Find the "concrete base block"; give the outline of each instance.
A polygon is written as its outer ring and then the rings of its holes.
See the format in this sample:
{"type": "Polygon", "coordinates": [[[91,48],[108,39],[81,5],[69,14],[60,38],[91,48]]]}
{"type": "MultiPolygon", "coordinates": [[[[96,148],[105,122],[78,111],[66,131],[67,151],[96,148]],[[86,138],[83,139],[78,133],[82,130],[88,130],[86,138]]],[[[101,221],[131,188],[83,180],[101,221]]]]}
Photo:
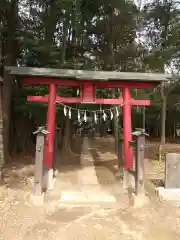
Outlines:
{"type": "Polygon", "coordinates": [[[133,194],[133,207],[137,208],[144,207],[144,206],[149,204],[149,199],[146,195],[142,193],[142,194],[137,195],[133,194]]]}
{"type": "Polygon", "coordinates": [[[172,205],[176,207],[180,207],[180,188],[168,189],[167,189],[163,187],[158,187],[157,189],[156,187],[156,192],[158,196],[161,201],[166,201],[172,205]]]}
{"type": "Polygon", "coordinates": [[[46,169],[44,173],[44,176],[43,180],[44,184],[44,189],[45,187],[48,191],[49,190],[53,189],[55,181],[54,175],[53,171],[55,170],[52,169],[46,169]]]}
{"type": "Polygon", "coordinates": [[[38,206],[43,204],[44,202],[44,192],[42,195],[38,196],[37,196],[33,194],[30,195],[30,203],[34,204],[32,205],[37,205],[38,206]]]}

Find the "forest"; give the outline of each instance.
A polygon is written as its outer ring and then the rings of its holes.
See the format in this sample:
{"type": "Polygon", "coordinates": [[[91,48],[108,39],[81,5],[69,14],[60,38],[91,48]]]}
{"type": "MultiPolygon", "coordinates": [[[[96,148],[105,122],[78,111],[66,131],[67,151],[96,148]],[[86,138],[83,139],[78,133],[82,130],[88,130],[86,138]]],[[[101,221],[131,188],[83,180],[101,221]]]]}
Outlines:
{"type": "MultiPolygon", "coordinates": [[[[152,100],[152,107],[133,107],[133,127],[145,127],[151,137],[160,139],[161,145],[164,145],[166,140],[174,139],[176,127],[180,124],[179,116],[180,112],[179,103],[180,99],[179,95],[180,89],[179,80],[180,58],[180,10],[178,1],[170,0],[134,1],[116,0],[38,0],[1,0],[0,11],[0,44],[1,74],[0,129],[0,155],[1,163],[8,162],[12,155],[28,150],[35,141],[33,134],[37,127],[45,124],[47,106],[43,104],[26,102],[27,95],[44,95],[48,92],[45,85],[24,85],[22,79],[10,76],[5,69],[5,66],[18,66],[41,67],[68,69],[137,72],[168,72],[172,74],[172,80],[157,87],[152,90],[143,90],[133,89],[133,94],[136,98],[152,100]]],[[[72,120],[66,121],[61,104],[57,106],[57,112],[56,123],[61,129],[65,129],[63,135],[68,142],[71,136],[68,130],[77,116],[77,112],[72,112],[72,120]]],[[[67,87],[58,87],[58,94],[62,96],[74,96],[78,90],[67,87]]],[[[110,97],[121,94],[120,90],[105,89],[98,92],[101,96],[110,97]]],[[[113,124],[114,128],[119,126],[121,122],[121,114],[113,124]]],[[[79,105],[75,108],[92,108],[92,106],[79,105]]],[[[108,107],[95,105],[93,109],[106,108],[108,107]]]]}

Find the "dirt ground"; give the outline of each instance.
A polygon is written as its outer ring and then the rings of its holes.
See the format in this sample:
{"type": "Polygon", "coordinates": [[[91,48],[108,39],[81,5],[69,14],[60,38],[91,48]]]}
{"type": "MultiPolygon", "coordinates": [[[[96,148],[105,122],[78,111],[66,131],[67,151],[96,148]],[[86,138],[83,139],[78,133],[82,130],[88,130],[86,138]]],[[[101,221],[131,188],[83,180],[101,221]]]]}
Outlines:
{"type": "MultiPolygon", "coordinates": [[[[33,206],[30,200],[34,167],[32,156],[23,157],[23,162],[20,156],[5,168],[5,185],[0,186],[0,240],[46,240],[51,239],[55,240],[88,239],[101,239],[114,240],[118,239],[131,240],[180,240],[180,210],[169,205],[169,204],[160,202],[156,197],[154,189],[156,185],[163,184],[164,174],[164,163],[154,160],[157,150],[157,143],[148,143],[146,154],[149,159],[146,163],[146,188],[149,199],[149,204],[142,208],[134,208],[129,206],[127,193],[122,187],[122,181],[116,177],[116,171],[115,167],[116,161],[116,157],[114,151],[114,143],[112,138],[98,138],[89,141],[89,153],[94,162],[93,168],[96,173],[98,184],[93,184],[83,185],[78,183],[78,174],[89,175],[79,165],[82,156],[72,153],[68,156],[63,153],[58,155],[57,174],[56,184],[54,190],[45,195],[45,200],[43,205],[39,206],[33,206]],[[116,203],[110,204],[102,201],[91,202],[91,198],[89,202],[71,201],[60,201],[60,197],[65,189],[73,189],[74,192],[81,191],[81,193],[88,190],[89,198],[96,195],[97,199],[103,199],[103,193],[107,192],[116,199],[116,203]],[[61,160],[64,163],[68,164],[61,164],[61,160]]],[[[179,146],[174,144],[168,144],[165,148],[165,152],[179,152],[179,146]]]]}

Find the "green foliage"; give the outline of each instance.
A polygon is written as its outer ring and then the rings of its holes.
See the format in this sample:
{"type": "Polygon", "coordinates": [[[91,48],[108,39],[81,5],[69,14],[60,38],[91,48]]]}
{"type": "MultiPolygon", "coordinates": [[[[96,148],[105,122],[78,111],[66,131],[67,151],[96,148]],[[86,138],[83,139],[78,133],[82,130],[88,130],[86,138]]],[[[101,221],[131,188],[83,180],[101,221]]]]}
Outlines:
{"type": "MultiPolygon", "coordinates": [[[[163,1],[155,0],[145,6],[141,9],[131,1],[117,0],[108,1],[96,0],[56,0],[52,1],[32,0],[18,1],[19,10],[16,25],[16,34],[12,36],[17,42],[17,50],[16,59],[20,65],[81,69],[107,70],[122,71],[136,71],[143,72],[148,71],[161,72],[173,65],[173,70],[179,70],[180,38],[180,26],[179,9],[174,1],[163,1]]],[[[44,121],[46,106],[33,103],[27,103],[25,99],[27,95],[43,95],[47,94],[47,89],[45,86],[21,87],[17,87],[16,91],[18,92],[13,99],[17,111],[21,111],[35,119],[40,119],[39,122],[44,121]]],[[[0,19],[1,23],[0,27],[1,41],[0,46],[2,57],[6,58],[9,23],[7,12],[13,1],[3,0],[0,7],[0,19]]],[[[144,90],[142,91],[132,90],[133,96],[138,99],[150,99],[153,103],[153,111],[148,110],[146,113],[150,119],[156,117],[161,107],[161,98],[160,89],[155,90],[144,90]]],[[[165,89],[168,95],[168,109],[174,109],[174,105],[178,100],[178,94],[169,94],[174,87],[177,86],[178,81],[165,85],[165,89]]],[[[61,87],[57,90],[59,95],[66,96],[76,95],[76,90],[68,87],[61,87]]],[[[111,97],[114,93],[109,88],[103,91],[103,97],[111,97]]],[[[62,118],[62,107],[58,105],[58,118],[62,118]]],[[[98,95],[102,95],[102,91],[98,90],[98,95]]],[[[178,115],[180,109],[176,109],[178,115]]]]}

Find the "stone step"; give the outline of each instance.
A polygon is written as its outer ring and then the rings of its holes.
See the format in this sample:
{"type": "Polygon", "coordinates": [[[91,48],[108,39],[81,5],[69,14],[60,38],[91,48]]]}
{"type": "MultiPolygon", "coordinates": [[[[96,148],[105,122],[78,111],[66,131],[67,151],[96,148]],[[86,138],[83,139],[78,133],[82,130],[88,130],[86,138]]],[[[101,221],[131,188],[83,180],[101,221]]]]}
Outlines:
{"type": "Polygon", "coordinates": [[[82,204],[113,204],[118,204],[128,202],[128,195],[126,189],[123,189],[120,185],[114,184],[110,184],[105,186],[89,185],[77,184],[79,185],[66,185],[66,187],[63,183],[63,185],[59,185],[50,192],[47,193],[46,198],[47,199],[53,199],[59,202],[64,204],[65,203],[70,204],[72,203],[77,204],[81,203],[82,204]]]}
{"type": "Polygon", "coordinates": [[[72,206],[70,205],[79,206],[102,206],[108,208],[123,208],[128,207],[129,202],[128,197],[128,196],[122,188],[118,190],[118,189],[106,189],[98,189],[95,187],[89,187],[86,189],[79,189],[75,188],[71,189],[67,189],[56,191],[49,193],[45,196],[46,202],[50,201],[51,202],[55,201],[58,205],[62,205],[72,206]]]}
{"type": "Polygon", "coordinates": [[[180,207],[180,189],[178,188],[175,189],[171,188],[167,188],[167,189],[163,187],[157,187],[156,189],[156,193],[160,200],[162,201],[166,201],[172,205],[176,207],[180,207]]]}

